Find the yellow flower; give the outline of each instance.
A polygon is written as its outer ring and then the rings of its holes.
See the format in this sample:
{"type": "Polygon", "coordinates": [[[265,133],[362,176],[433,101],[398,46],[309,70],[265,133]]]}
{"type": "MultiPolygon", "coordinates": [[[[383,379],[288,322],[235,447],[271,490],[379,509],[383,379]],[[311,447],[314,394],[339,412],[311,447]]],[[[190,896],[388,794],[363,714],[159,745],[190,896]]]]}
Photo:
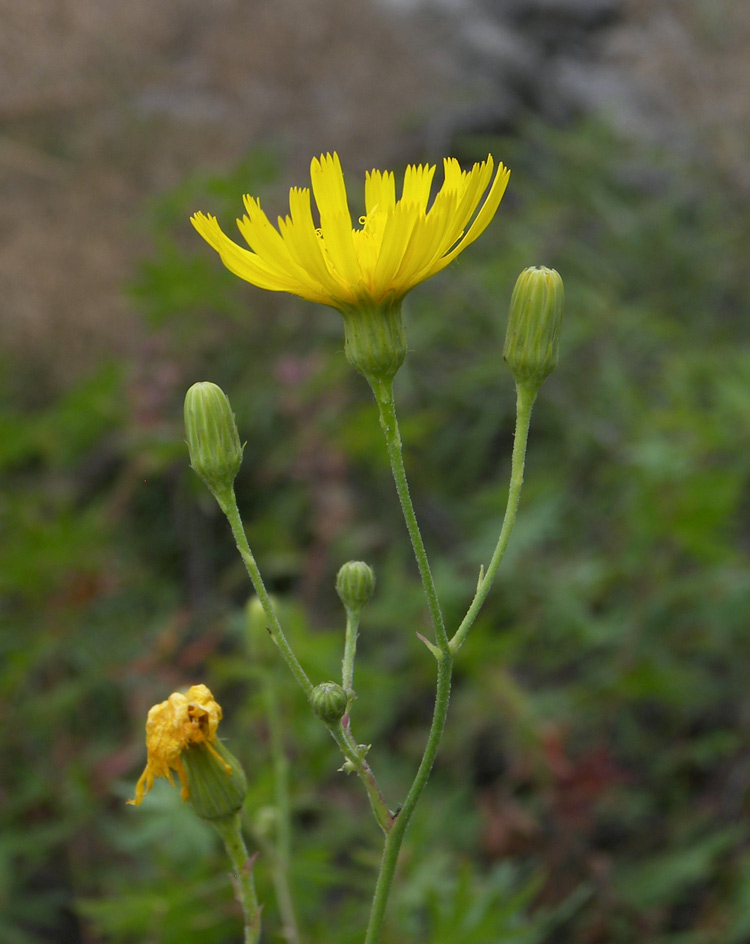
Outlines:
{"type": "Polygon", "coordinates": [[[151,790],[155,777],[164,777],[174,786],[172,770],[177,772],[181,785],[181,794],[183,801],[189,799],[189,789],[182,754],[193,745],[203,745],[229,773],[232,768],[216,751],[216,731],[222,716],[222,709],[206,686],[200,683],[191,687],[185,694],[174,693],[166,700],[149,709],[146,726],[147,765],[136,786],[135,798],[127,802],[139,807],[143,798],[151,790]]]}
{"type": "Polygon", "coordinates": [[[342,169],[336,153],[311,160],[311,184],[319,215],[319,227],[313,218],[309,188],[291,188],[289,215],[278,218],[278,229],[272,225],[255,197],[243,197],[247,213],[237,224],[250,249],[242,248],[224,234],[215,217],[198,212],[190,219],[199,234],[217,251],[226,267],[244,280],[264,289],[287,292],[343,310],[397,303],[413,287],[444,268],[485,230],[497,210],[508,182],[509,171],[500,163],[493,180],[493,157],[464,172],[455,158],[444,159],[444,182],[428,208],[435,166],[421,165],[407,167],[400,199],[396,199],[394,173],[374,170],[366,174],[365,186],[365,215],[359,219],[359,228],[353,227],[342,169]]]}

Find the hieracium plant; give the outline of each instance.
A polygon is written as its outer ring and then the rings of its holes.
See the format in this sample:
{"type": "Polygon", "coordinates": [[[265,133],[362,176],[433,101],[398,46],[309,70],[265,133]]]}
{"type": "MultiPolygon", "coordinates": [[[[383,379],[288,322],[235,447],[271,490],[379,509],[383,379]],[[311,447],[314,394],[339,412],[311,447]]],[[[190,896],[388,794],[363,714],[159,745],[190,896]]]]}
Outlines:
{"type": "MultiPolygon", "coordinates": [[[[509,180],[509,171],[489,157],[466,172],[455,159],[444,160],[444,182],[431,200],[435,166],[408,166],[398,199],[393,172],[372,171],[365,176],[365,215],[353,226],[342,169],[336,153],[311,161],[311,183],[319,220],[315,221],[309,188],[291,188],[289,214],[272,226],[255,197],[244,196],[246,215],[237,222],[248,249],[228,238],[214,217],[196,212],[191,223],[233,273],[261,288],[289,293],[337,309],[343,315],[346,358],[368,381],[374,395],[396,490],[421,579],[432,626],[431,638],[421,637],[436,668],[435,702],[423,755],[406,796],[387,799],[353,730],[354,670],[358,629],[362,612],[375,589],[375,574],[365,562],[351,561],[341,567],[335,585],[346,614],[341,681],[311,679],[292,648],[252,552],[234,494],[234,480],[241,466],[243,449],[230,403],[222,390],[210,382],[195,383],[185,398],[185,421],[191,466],[211,491],[229,523],[256,595],[250,607],[250,620],[261,620],[319,720],[327,727],[343,756],[343,769],[359,776],[384,841],[367,928],[362,929],[364,944],[380,941],[388,899],[404,836],[430,775],[447,718],[454,662],[493,583],[509,539],[519,505],[531,411],[540,386],[556,365],[563,306],[563,282],[553,269],[529,267],[519,277],[512,295],[503,357],[516,382],[517,408],[507,504],[493,555],[480,570],[476,591],[460,624],[447,626],[407,484],[392,383],[407,353],[401,302],[412,288],[444,268],[482,234],[495,215],[509,180]]],[[[244,911],[244,944],[261,941],[261,913],[252,876],[255,857],[248,856],[239,820],[247,785],[243,771],[216,736],[222,712],[206,685],[198,684],[150,709],[146,727],[148,760],[132,803],[139,805],[156,777],[178,777],[183,798],[220,832],[234,867],[236,892],[244,911]]],[[[273,878],[288,941],[302,942],[288,884],[277,868],[273,878]]],[[[288,825],[277,827],[288,856],[288,825]]]]}

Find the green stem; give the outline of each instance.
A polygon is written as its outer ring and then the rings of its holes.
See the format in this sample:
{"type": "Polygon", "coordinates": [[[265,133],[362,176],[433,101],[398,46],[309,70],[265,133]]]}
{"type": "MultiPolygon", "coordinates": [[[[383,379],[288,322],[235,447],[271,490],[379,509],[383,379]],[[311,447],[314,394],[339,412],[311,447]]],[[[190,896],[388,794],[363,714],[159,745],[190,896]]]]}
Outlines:
{"type": "Polygon", "coordinates": [[[428,559],[411,500],[403,459],[401,440],[394,402],[392,382],[374,382],[370,380],[377,403],[394,480],[417,563],[434,628],[437,647],[431,647],[438,664],[435,702],[432,720],[422,759],[403,805],[393,819],[387,832],[364,944],[376,944],[380,940],[387,905],[403,840],[414,811],[430,776],[445,725],[449,706],[453,666],[453,658],[428,559]]]}
{"type": "Polygon", "coordinates": [[[253,861],[248,855],[242,834],[239,813],[232,817],[213,821],[213,824],[221,836],[234,870],[235,891],[242,908],[244,920],[244,944],[256,944],[260,940],[261,926],[261,914],[255,889],[253,874],[253,861]]]}
{"type": "Polygon", "coordinates": [[[399,499],[416,560],[428,605],[438,646],[442,652],[447,651],[449,643],[441,610],[425,547],[422,539],[410,495],[403,459],[401,438],[395,408],[392,381],[378,381],[368,377],[375,396],[379,411],[380,423],[385,437],[388,455],[399,499]]]}
{"type": "Polygon", "coordinates": [[[284,746],[280,720],[280,712],[274,682],[270,675],[266,676],[265,687],[266,714],[268,718],[273,769],[275,798],[278,817],[276,838],[273,857],[273,878],[279,910],[283,927],[282,933],[288,944],[299,944],[300,937],[294,909],[289,880],[291,857],[291,806],[289,792],[289,765],[284,746]]]}
{"type": "Polygon", "coordinates": [[[440,742],[448,712],[453,666],[453,657],[449,651],[439,656],[436,691],[436,698],[432,721],[423,757],[409,792],[386,837],[364,944],[376,944],[380,939],[388,900],[403,839],[416,805],[425,787],[431,772],[440,742]]]}
{"type": "Polygon", "coordinates": [[[351,733],[348,714],[339,722],[329,725],[329,730],[349,763],[343,768],[348,771],[352,770],[357,773],[366,790],[374,814],[378,823],[386,834],[393,823],[393,817],[377,782],[374,774],[366,758],[366,746],[358,745],[351,733]]]}
{"type": "Polygon", "coordinates": [[[511,464],[511,476],[505,514],[497,544],[486,572],[479,583],[477,590],[465,617],[450,641],[451,651],[455,653],[461,647],[479,612],[489,592],[508,544],[511,532],[515,522],[523,483],[526,452],[532,408],[535,400],[538,388],[517,384],[517,397],[516,422],[511,464]]]}
{"type": "Polygon", "coordinates": [[[274,607],[267,592],[258,567],[249,545],[237,504],[233,486],[225,492],[214,494],[230,525],[237,547],[262,607],[268,623],[268,631],[294,676],[309,698],[313,689],[313,685],[292,650],[283,631],[274,607]]]}
{"type": "Polygon", "coordinates": [[[449,704],[453,667],[453,655],[463,642],[489,591],[507,546],[519,504],[531,412],[537,390],[526,386],[517,386],[517,413],[508,501],[499,540],[487,571],[480,583],[468,612],[453,638],[448,642],[429,568],[409,496],[403,464],[391,387],[373,387],[381,413],[381,425],[386,436],[394,477],[432,614],[439,650],[436,654],[438,665],[435,708],[423,758],[406,799],[387,833],[364,944],[377,944],[381,936],[387,904],[404,836],[415,807],[429,778],[445,725],[449,704]]]}

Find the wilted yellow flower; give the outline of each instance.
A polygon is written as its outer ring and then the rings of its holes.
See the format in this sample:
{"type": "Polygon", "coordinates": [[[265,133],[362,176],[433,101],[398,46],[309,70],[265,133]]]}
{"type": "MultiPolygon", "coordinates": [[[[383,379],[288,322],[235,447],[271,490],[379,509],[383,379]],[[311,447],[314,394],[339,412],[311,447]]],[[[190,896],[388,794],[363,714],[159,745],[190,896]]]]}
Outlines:
{"type": "Polygon", "coordinates": [[[475,164],[470,171],[463,171],[455,158],[444,159],[444,182],[428,208],[435,166],[407,166],[401,196],[397,201],[394,172],[373,170],[366,174],[365,186],[365,215],[359,219],[359,228],[353,227],[342,169],[336,152],[311,160],[311,184],[319,215],[319,227],[313,218],[309,188],[290,189],[290,215],[278,218],[278,229],[272,225],[255,197],[243,197],[247,213],[237,224],[250,249],[242,248],[224,234],[215,217],[198,212],[190,219],[198,232],[217,251],[226,267],[243,279],[265,289],[287,292],[343,310],[399,301],[409,290],[445,267],[484,231],[495,214],[508,182],[509,172],[501,162],[493,179],[493,158],[475,164]]]}
{"type": "Polygon", "coordinates": [[[215,748],[217,728],[223,712],[206,685],[200,684],[191,687],[185,694],[174,693],[166,700],[149,709],[146,726],[147,765],[136,786],[135,798],[127,802],[137,806],[151,789],[155,777],[164,777],[174,786],[172,770],[176,771],[180,780],[182,800],[187,800],[189,796],[187,776],[181,755],[191,746],[203,744],[229,774],[232,768],[219,754],[215,748]]]}

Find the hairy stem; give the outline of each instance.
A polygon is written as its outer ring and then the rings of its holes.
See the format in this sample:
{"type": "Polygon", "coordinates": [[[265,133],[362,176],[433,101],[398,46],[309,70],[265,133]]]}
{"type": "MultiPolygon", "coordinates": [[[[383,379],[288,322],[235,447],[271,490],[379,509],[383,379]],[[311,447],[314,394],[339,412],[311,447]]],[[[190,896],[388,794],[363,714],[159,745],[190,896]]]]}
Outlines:
{"type": "Polygon", "coordinates": [[[276,611],[264,585],[260,571],[250,548],[237,504],[234,489],[230,488],[226,493],[216,495],[217,500],[229,523],[238,549],[268,622],[267,626],[269,633],[295,678],[309,698],[313,689],[312,683],[297,659],[281,627],[276,611]]]}
{"type": "Polygon", "coordinates": [[[453,666],[453,656],[448,652],[442,655],[438,662],[436,697],[432,721],[424,753],[416,775],[402,807],[395,817],[386,837],[364,944],[377,944],[381,937],[386,908],[404,836],[415,808],[429,779],[446,721],[449,704],[453,666]]]}
{"type": "Polygon", "coordinates": [[[516,518],[523,483],[526,452],[532,408],[536,397],[537,389],[517,384],[517,397],[516,420],[511,465],[511,474],[506,509],[498,541],[487,569],[479,585],[465,617],[450,641],[450,648],[455,653],[461,647],[479,612],[490,590],[507,547],[516,518]]]}
{"type": "Polygon", "coordinates": [[[361,610],[356,610],[346,607],[346,625],[344,655],[342,661],[342,686],[347,695],[353,697],[353,679],[359,623],[361,610]]]}
{"type": "Polygon", "coordinates": [[[401,440],[394,400],[392,382],[371,384],[376,399],[392,472],[407,529],[410,537],[434,629],[437,646],[430,647],[437,660],[436,696],[432,720],[422,759],[406,798],[387,831],[364,944],[376,944],[380,939],[387,905],[403,840],[415,808],[429,779],[445,725],[449,706],[453,666],[453,658],[431,570],[411,499],[403,458],[401,440]]]}
{"type": "Polygon", "coordinates": [[[403,459],[401,437],[395,407],[392,381],[378,382],[371,380],[372,389],[375,396],[379,411],[380,424],[384,434],[389,459],[403,515],[412,545],[433,625],[438,648],[442,651],[446,651],[448,647],[448,638],[429,562],[412,503],[403,459]]]}
{"type": "Polygon", "coordinates": [[[524,386],[517,386],[517,413],[508,501],[499,539],[486,573],[480,582],[468,612],[452,639],[448,640],[426,554],[409,494],[401,451],[401,444],[391,386],[373,387],[379,407],[381,424],[383,429],[396,485],[417,561],[436,633],[437,647],[430,647],[438,662],[435,707],[423,757],[406,799],[387,833],[364,944],[377,944],[381,937],[387,904],[403,840],[412,815],[429,778],[445,725],[449,705],[453,666],[453,654],[460,648],[490,589],[505,551],[516,516],[521,492],[531,411],[537,390],[524,386]]]}
{"type": "Polygon", "coordinates": [[[222,838],[233,868],[235,892],[242,908],[244,921],[244,944],[259,944],[261,929],[261,913],[256,894],[253,875],[253,860],[248,855],[241,829],[239,813],[225,819],[214,820],[213,824],[222,838]]]}

